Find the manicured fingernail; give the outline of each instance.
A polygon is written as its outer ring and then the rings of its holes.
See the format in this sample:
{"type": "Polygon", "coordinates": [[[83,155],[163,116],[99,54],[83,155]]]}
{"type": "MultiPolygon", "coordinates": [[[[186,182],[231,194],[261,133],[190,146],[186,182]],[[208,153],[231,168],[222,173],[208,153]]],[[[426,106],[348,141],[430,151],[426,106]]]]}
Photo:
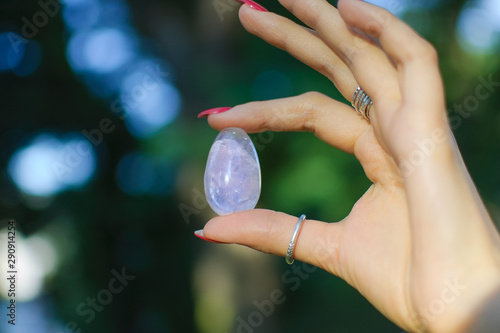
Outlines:
{"type": "Polygon", "coordinates": [[[209,239],[204,236],[203,231],[202,229],[195,231],[194,234],[197,237],[203,240],[214,243],[221,244],[225,244],[222,242],[220,242],[209,239]]]}
{"type": "Polygon", "coordinates": [[[268,10],[262,6],[253,1],[249,0],[238,0],[240,3],[248,5],[249,7],[259,11],[266,12],[268,12],[268,10]]]}
{"type": "Polygon", "coordinates": [[[214,108],[206,110],[198,114],[198,118],[206,117],[213,114],[217,114],[225,112],[231,109],[231,107],[220,107],[218,108],[214,108]]]}

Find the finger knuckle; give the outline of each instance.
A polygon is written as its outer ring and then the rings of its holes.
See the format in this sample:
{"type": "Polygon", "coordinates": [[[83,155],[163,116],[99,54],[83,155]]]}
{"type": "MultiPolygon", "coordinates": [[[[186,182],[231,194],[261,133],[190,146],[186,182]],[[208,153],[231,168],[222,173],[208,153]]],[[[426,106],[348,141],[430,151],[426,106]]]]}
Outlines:
{"type": "Polygon", "coordinates": [[[408,49],[404,56],[402,60],[407,63],[414,62],[424,62],[432,64],[438,64],[438,54],[436,50],[432,44],[425,40],[420,38],[419,43],[414,43],[414,47],[408,49]]]}
{"type": "Polygon", "coordinates": [[[390,25],[396,18],[392,13],[385,9],[381,8],[379,8],[377,12],[376,10],[375,17],[376,21],[378,22],[381,28],[385,28],[390,26],[390,25]]]}
{"type": "Polygon", "coordinates": [[[367,52],[366,48],[368,44],[364,41],[358,38],[353,38],[352,40],[343,42],[341,43],[339,48],[340,52],[339,53],[342,59],[347,66],[351,68],[363,60],[359,58],[366,56],[367,52]]]}
{"type": "Polygon", "coordinates": [[[429,61],[429,62],[436,63],[438,62],[438,54],[436,49],[432,44],[427,41],[424,41],[423,46],[422,54],[422,58],[423,58],[429,61]]]}
{"type": "Polygon", "coordinates": [[[326,96],[318,92],[309,92],[304,94],[302,102],[297,105],[297,113],[301,119],[300,120],[300,130],[310,132],[314,134],[316,132],[318,115],[319,110],[318,106],[323,103],[326,96]]]}
{"type": "Polygon", "coordinates": [[[333,79],[335,76],[337,68],[336,63],[332,61],[329,59],[321,59],[319,68],[317,69],[321,72],[325,74],[328,78],[333,79]]]}
{"type": "Polygon", "coordinates": [[[328,27],[332,21],[332,17],[330,12],[328,11],[315,11],[310,13],[311,20],[315,25],[316,26],[321,26],[328,27]]]}
{"type": "Polygon", "coordinates": [[[261,227],[260,234],[264,237],[271,235],[279,235],[282,231],[278,228],[279,224],[275,221],[279,221],[281,213],[277,211],[270,211],[272,212],[268,216],[263,222],[261,227]]]}
{"type": "Polygon", "coordinates": [[[322,99],[326,96],[325,95],[316,91],[309,91],[311,92],[307,92],[302,95],[303,96],[305,100],[312,100],[316,101],[317,100],[322,99]]]}
{"type": "Polygon", "coordinates": [[[380,8],[375,12],[371,18],[365,22],[364,31],[370,35],[378,38],[385,30],[390,27],[390,23],[396,18],[388,11],[382,8],[380,8]]]}
{"type": "Polygon", "coordinates": [[[370,20],[366,22],[363,30],[370,35],[375,37],[379,37],[383,29],[383,26],[379,24],[380,23],[375,20],[370,20]]]}
{"type": "Polygon", "coordinates": [[[344,42],[339,45],[339,49],[340,51],[339,53],[341,57],[348,67],[352,67],[353,63],[355,62],[355,58],[359,55],[359,50],[351,45],[351,44],[344,42]]]}

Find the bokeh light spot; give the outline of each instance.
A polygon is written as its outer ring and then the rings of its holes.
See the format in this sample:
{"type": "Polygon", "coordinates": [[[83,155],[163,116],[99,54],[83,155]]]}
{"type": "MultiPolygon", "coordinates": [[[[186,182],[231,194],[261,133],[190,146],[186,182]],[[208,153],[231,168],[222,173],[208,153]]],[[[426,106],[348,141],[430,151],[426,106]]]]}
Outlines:
{"type": "Polygon", "coordinates": [[[500,45],[500,2],[493,0],[480,0],[465,7],[462,11],[457,21],[457,31],[458,39],[462,48],[467,51],[477,53],[493,53],[500,45]]]}
{"type": "Polygon", "coordinates": [[[180,93],[171,83],[166,80],[168,74],[157,64],[145,62],[143,66],[126,76],[121,87],[120,102],[126,114],[125,123],[131,134],[138,138],[145,138],[155,133],[175,119],[180,111],[181,103],[180,93]]]}
{"type": "Polygon", "coordinates": [[[48,134],[38,135],[29,145],[18,150],[11,158],[8,164],[8,172],[11,178],[19,189],[29,195],[45,197],[54,195],[62,191],[72,188],[77,188],[84,185],[90,180],[96,169],[96,158],[94,150],[90,143],[78,134],[73,134],[67,139],[62,141],[48,134]]]}
{"type": "MultiPolygon", "coordinates": [[[[15,266],[18,272],[16,283],[17,288],[15,300],[17,301],[26,302],[34,299],[39,296],[42,290],[45,274],[44,268],[40,260],[40,255],[34,250],[29,242],[24,238],[23,234],[18,231],[16,233],[16,249],[17,257],[23,259],[17,261],[15,266]]],[[[0,280],[0,294],[6,298],[7,298],[8,285],[10,284],[10,281],[4,278],[0,280]]],[[[7,244],[7,229],[0,230],[0,238],[3,244],[7,244]]],[[[7,260],[5,260],[0,263],[0,267],[4,273],[9,270],[7,267],[7,260]]]]}
{"type": "Polygon", "coordinates": [[[0,35],[0,71],[6,71],[10,70],[19,64],[23,57],[25,52],[26,44],[29,42],[17,34],[13,32],[6,32],[1,34],[0,35]]]}
{"type": "Polygon", "coordinates": [[[26,45],[25,52],[23,56],[19,62],[16,66],[11,69],[17,76],[24,77],[28,76],[35,72],[38,68],[41,62],[42,56],[42,50],[39,43],[31,39],[26,45]]]}
{"type": "Polygon", "coordinates": [[[100,3],[96,0],[73,0],[68,4],[67,2],[63,12],[63,17],[66,23],[66,25],[69,29],[74,30],[90,29],[92,27],[97,23],[99,18],[101,7],[100,3]]]}
{"type": "Polygon", "coordinates": [[[5,32],[0,35],[0,72],[5,71],[10,71],[19,76],[27,76],[33,73],[39,66],[41,61],[42,53],[41,47],[37,41],[26,39],[14,32],[5,32]]]}
{"type": "Polygon", "coordinates": [[[84,46],[83,51],[89,70],[99,73],[106,73],[117,69],[129,61],[133,55],[133,47],[127,34],[120,30],[113,28],[104,28],[93,31],[88,37],[84,46]]]}

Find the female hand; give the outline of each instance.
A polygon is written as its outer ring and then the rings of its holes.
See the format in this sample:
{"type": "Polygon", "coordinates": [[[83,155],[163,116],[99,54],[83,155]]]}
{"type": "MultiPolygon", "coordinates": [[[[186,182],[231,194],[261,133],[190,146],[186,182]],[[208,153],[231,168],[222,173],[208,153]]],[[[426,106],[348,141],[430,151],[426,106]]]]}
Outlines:
{"type": "MultiPolygon", "coordinates": [[[[298,25],[276,14],[259,11],[245,5],[240,10],[240,20],[248,31],[284,50],[329,78],[348,101],[359,84],[372,99],[371,123],[363,119],[349,106],[314,92],[291,98],[240,105],[225,113],[210,115],[207,122],[217,130],[233,126],[240,127],[249,132],[271,131],[309,131],[330,145],[356,156],[373,184],[357,202],[348,216],[340,222],[330,223],[309,220],[305,222],[295,249],[295,258],[317,266],[342,278],[358,290],[383,314],[402,328],[409,331],[459,332],[464,330],[485,300],[500,287],[500,238],[465,168],[447,121],[444,95],[435,49],[409,27],[385,10],[358,0],[340,0],[337,9],[324,0],[279,0],[287,9],[313,30],[298,25]]],[[[268,210],[251,210],[211,219],[202,232],[206,238],[220,242],[242,244],[264,252],[285,256],[297,218],[268,210]]]]}

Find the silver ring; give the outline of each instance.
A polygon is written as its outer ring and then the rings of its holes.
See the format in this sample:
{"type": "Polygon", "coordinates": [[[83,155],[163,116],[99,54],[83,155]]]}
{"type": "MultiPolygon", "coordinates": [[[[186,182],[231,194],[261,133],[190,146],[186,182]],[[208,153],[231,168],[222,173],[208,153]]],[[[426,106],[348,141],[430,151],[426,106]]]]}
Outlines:
{"type": "Polygon", "coordinates": [[[299,219],[297,223],[294,231],[285,257],[287,264],[291,265],[295,262],[293,257],[295,246],[304,221],[305,221],[306,215],[302,214],[299,219]]]}
{"type": "Polygon", "coordinates": [[[362,116],[369,121],[370,119],[370,112],[373,105],[373,103],[371,99],[366,93],[359,85],[354,93],[351,103],[355,110],[362,116]]]}

